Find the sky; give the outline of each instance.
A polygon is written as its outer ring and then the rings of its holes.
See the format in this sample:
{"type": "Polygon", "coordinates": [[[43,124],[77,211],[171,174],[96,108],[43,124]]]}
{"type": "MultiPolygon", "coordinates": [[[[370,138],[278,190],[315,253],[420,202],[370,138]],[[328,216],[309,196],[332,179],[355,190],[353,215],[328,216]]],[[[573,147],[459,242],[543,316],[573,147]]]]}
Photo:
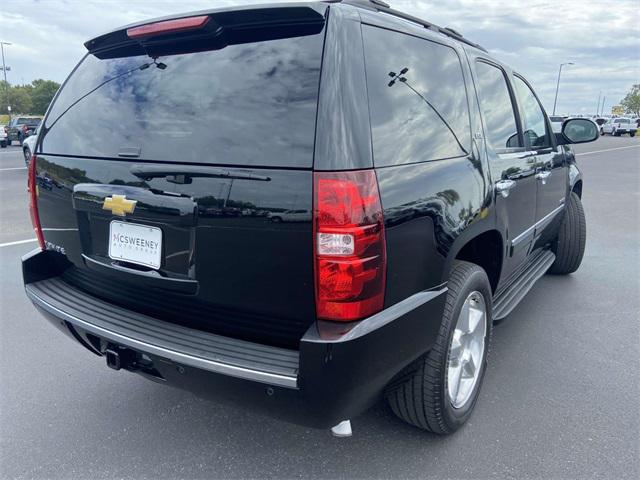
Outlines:
{"type": "MultiPolygon", "coordinates": [[[[561,114],[594,114],[601,94],[605,97],[605,113],[622,99],[634,84],[640,83],[640,2],[636,0],[561,0],[551,1],[453,0],[387,0],[393,7],[442,26],[452,27],[471,40],[484,46],[496,57],[526,77],[533,85],[550,115],[552,113],[559,63],[574,62],[563,67],[556,113],[561,114]]],[[[83,42],[102,33],[130,23],[161,16],[223,6],[268,3],[261,0],[101,0],[3,0],[0,10],[0,40],[12,43],[4,48],[6,64],[11,67],[7,79],[12,84],[29,83],[38,77],[62,82],[85,52],[83,42]]]]}

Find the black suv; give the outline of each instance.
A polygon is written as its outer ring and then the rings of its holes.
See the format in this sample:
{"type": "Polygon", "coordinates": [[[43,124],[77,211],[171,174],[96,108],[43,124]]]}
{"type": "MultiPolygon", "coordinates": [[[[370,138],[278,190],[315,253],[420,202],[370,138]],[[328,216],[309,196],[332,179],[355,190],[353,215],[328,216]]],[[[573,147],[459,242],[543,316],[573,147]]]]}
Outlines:
{"type": "Polygon", "coordinates": [[[26,293],[46,319],[94,354],[104,356],[109,367],[135,372],[147,378],[316,427],[332,427],[337,434],[350,432],[348,421],[385,396],[399,418],[438,434],[455,431],[470,415],[482,384],[493,323],[507,316],[544,272],[570,274],[580,266],[585,244],[585,222],[580,200],[583,182],[568,144],[597,139],[596,124],[584,118],[565,121],[562,134],[553,135],[547,116],[527,80],[457,33],[395,11],[377,2],[348,1],[249,7],[209,11],[132,25],[87,41],[88,52],[60,89],[40,129],[29,173],[32,220],[41,247],[22,258],[26,293]],[[292,221],[273,221],[278,212],[305,212],[292,221]]]}

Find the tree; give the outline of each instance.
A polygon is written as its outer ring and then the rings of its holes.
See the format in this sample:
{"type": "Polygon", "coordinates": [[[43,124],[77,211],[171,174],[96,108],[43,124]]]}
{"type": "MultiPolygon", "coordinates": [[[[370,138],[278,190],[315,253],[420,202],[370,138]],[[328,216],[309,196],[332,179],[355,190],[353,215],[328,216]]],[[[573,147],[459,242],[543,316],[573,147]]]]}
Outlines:
{"type": "Polygon", "coordinates": [[[624,99],[620,102],[623,107],[628,111],[632,112],[636,115],[640,115],[640,84],[635,84],[631,89],[624,99]]]}
{"type": "Polygon", "coordinates": [[[12,86],[0,80],[0,113],[4,114],[8,113],[7,109],[7,105],[11,105],[11,114],[27,114],[44,115],[55,94],[60,86],[58,83],[48,80],[38,79],[29,84],[20,86],[16,85],[12,86]]]}
{"type": "Polygon", "coordinates": [[[32,82],[33,89],[31,94],[32,106],[32,113],[40,115],[44,115],[50,103],[60,86],[60,84],[50,80],[37,79],[32,82]]]}
{"type": "Polygon", "coordinates": [[[9,89],[9,105],[11,105],[12,113],[17,114],[27,114],[31,113],[33,105],[32,103],[31,94],[32,86],[15,86],[9,89]]]}

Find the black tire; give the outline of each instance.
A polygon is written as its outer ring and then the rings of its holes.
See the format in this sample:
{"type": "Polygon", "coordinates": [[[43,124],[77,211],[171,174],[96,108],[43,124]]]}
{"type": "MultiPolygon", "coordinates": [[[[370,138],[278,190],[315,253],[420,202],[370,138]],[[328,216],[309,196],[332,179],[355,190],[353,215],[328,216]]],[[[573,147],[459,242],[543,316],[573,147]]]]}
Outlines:
{"type": "Polygon", "coordinates": [[[26,165],[27,164],[28,167],[28,165],[31,158],[31,153],[29,148],[28,147],[24,147],[26,148],[23,148],[23,153],[26,165]]]}
{"type": "Polygon", "coordinates": [[[586,221],[584,212],[580,198],[575,192],[571,192],[569,200],[556,242],[553,248],[556,258],[549,271],[553,274],[563,275],[575,272],[579,267],[583,258],[586,242],[586,221]]]}
{"type": "Polygon", "coordinates": [[[619,132],[614,130],[612,133],[613,136],[618,137],[620,136],[620,133],[619,132]]]}
{"type": "Polygon", "coordinates": [[[8,145],[6,141],[1,141],[0,144],[0,148],[6,148],[8,145]]]}
{"type": "Polygon", "coordinates": [[[629,133],[630,137],[634,137],[636,134],[636,132],[631,132],[629,133]]]}
{"type": "Polygon", "coordinates": [[[462,261],[455,261],[449,280],[447,296],[441,326],[434,345],[431,350],[410,365],[397,376],[386,389],[385,396],[393,412],[402,420],[419,428],[438,434],[449,434],[461,427],[470,416],[476,403],[485,372],[490,345],[492,328],[492,294],[490,284],[485,271],[477,265],[462,261]],[[469,294],[475,291],[480,292],[484,298],[486,309],[486,328],[483,357],[478,379],[467,401],[459,408],[454,408],[447,395],[447,368],[451,342],[460,311],[469,294]]]}
{"type": "Polygon", "coordinates": [[[605,135],[604,131],[601,127],[600,131],[600,135],[603,136],[605,135]]]}

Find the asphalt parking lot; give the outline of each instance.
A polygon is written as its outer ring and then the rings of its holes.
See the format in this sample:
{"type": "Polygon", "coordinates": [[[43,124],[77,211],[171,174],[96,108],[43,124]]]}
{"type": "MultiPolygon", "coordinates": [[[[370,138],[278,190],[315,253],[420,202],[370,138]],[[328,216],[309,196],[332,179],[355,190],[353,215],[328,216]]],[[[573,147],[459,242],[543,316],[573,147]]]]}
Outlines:
{"type": "Polygon", "coordinates": [[[352,420],[355,435],[348,439],[335,439],[326,431],[308,429],[258,416],[252,412],[216,405],[187,393],[158,385],[126,372],[116,372],[56,331],[37,314],[23,293],[19,257],[35,247],[27,210],[26,171],[18,145],[0,151],[0,477],[5,478],[312,478],[640,478],[640,378],[638,367],[640,344],[640,138],[604,137],[594,143],[575,147],[585,179],[583,196],[588,228],[587,251],[580,271],[568,277],[545,276],[511,315],[495,329],[490,365],[476,411],[468,424],[452,437],[437,437],[400,423],[383,404],[352,420]]]}

